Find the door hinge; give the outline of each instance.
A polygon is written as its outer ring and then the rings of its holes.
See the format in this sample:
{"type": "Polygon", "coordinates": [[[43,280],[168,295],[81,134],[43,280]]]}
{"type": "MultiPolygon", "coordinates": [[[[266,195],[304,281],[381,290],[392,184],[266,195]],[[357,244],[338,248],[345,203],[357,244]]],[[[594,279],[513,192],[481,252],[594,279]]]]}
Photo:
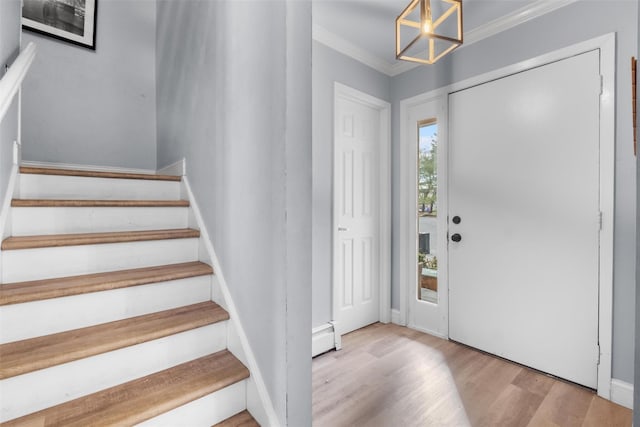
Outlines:
{"type": "Polygon", "coordinates": [[[600,345],[598,343],[597,346],[597,365],[600,365],[601,355],[600,349],[600,345]]]}
{"type": "Polygon", "coordinates": [[[603,214],[601,210],[599,213],[598,211],[598,224],[599,230],[602,230],[603,226],[603,214]]]}
{"type": "Polygon", "coordinates": [[[600,97],[603,94],[604,90],[604,76],[602,75],[600,75],[600,97]]]}

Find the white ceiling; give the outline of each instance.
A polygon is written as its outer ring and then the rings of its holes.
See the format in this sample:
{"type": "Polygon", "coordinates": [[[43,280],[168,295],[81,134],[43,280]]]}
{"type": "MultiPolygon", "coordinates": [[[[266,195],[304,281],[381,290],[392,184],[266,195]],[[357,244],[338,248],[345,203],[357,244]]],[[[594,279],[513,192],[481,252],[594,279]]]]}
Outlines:
{"type": "MultiPolygon", "coordinates": [[[[391,67],[400,62],[395,59],[395,20],[408,4],[410,0],[313,0],[313,13],[314,33],[322,33],[322,37],[314,37],[318,39],[338,40],[350,44],[372,56],[381,63],[391,67]]],[[[503,16],[513,13],[540,0],[463,0],[463,29],[465,33],[503,16]]]]}

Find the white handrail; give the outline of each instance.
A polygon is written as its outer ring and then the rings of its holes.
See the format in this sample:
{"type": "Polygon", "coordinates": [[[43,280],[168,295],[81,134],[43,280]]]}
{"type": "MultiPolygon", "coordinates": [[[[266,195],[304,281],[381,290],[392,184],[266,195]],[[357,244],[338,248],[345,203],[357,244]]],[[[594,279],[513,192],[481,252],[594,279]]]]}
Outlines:
{"type": "Polygon", "coordinates": [[[36,45],[31,41],[20,54],[0,81],[0,122],[2,121],[14,98],[18,92],[27,73],[36,55],[36,45]]]}

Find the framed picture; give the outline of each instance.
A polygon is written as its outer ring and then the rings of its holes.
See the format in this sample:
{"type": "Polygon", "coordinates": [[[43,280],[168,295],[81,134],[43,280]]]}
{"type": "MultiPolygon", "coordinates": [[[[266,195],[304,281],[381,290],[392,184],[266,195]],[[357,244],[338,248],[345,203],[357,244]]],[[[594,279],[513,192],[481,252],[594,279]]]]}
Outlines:
{"type": "Polygon", "coordinates": [[[95,42],[97,7],[97,0],[24,0],[22,14],[22,25],[25,29],[95,50],[95,42]]]}

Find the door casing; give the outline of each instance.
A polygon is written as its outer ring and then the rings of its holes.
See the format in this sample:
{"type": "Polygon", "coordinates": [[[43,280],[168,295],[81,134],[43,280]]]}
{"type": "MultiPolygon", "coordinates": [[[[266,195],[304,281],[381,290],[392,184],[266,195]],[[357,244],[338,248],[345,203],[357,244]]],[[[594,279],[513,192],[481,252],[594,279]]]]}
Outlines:
{"type": "MultiPolygon", "coordinates": [[[[410,158],[403,169],[406,173],[407,182],[402,184],[402,189],[414,187],[416,191],[407,195],[408,199],[406,203],[413,206],[413,210],[401,224],[402,229],[401,236],[415,236],[412,249],[407,248],[407,255],[404,259],[403,267],[417,274],[415,266],[417,257],[418,245],[417,239],[418,229],[418,220],[416,214],[416,210],[418,203],[416,182],[418,177],[417,158],[418,143],[417,138],[417,121],[435,119],[438,125],[437,180],[438,186],[437,190],[438,212],[436,223],[439,237],[446,236],[448,204],[446,196],[448,192],[447,167],[440,167],[447,164],[448,148],[447,150],[448,116],[446,96],[439,96],[408,107],[406,119],[401,122],[401,126],[409,135],[413,134],[413,138],[404,141],[410,158]]],[[[407,325],[412,328],[439,337],[448,338],[448,256],[446,240],[440,238],[438,242],[434,242],[438,251],[438,304],[422,301],[415,301],[412,296],[416,294],[417,284],[417,277],[408,277],[409,282],[415,284],[407,294],[407,325]]]]}
{"type": "MultiPolygon", "coordinates": [[[[448,94],[510,75],[596,49],[600,50],[600,66],[602,78],[602,92],[600,100],[600,208],[602,214],[602,228],[600,234],[599,263],[599,272],[598,338],[600,349],[600,362],[598,366],[598,381],[597,394],[606,399],[611,399],[613,304],[613,268],[615,145],[615,61],[616,33],[610,33],[527,60],[400,101],[400,141],[401,184],[400,197],[400,246],[399,267],[400,299],[399,310],[394,317],[398,324],[408,325],[408,314],[409,296],[416,285],[413,272],[415,268],[415,239],[408,235],[407,225],[415,213],[415,207],[412,202],[412,193],[417,185],[410,175],[410,163],[416,161],[417,153],[412,152],[410,138],[415,138],[415,134],[410,133],[406,124],[410,109],[439,98],[444,111],[448,111],[448,94]]],[[[448,324],[448,306],[443,315],[448,324]]],[[[439,287],[449,285],[439,279],[439,287]]],[[[443,145],[447,145],[446,140],[438,142],[443,145]]]]}

